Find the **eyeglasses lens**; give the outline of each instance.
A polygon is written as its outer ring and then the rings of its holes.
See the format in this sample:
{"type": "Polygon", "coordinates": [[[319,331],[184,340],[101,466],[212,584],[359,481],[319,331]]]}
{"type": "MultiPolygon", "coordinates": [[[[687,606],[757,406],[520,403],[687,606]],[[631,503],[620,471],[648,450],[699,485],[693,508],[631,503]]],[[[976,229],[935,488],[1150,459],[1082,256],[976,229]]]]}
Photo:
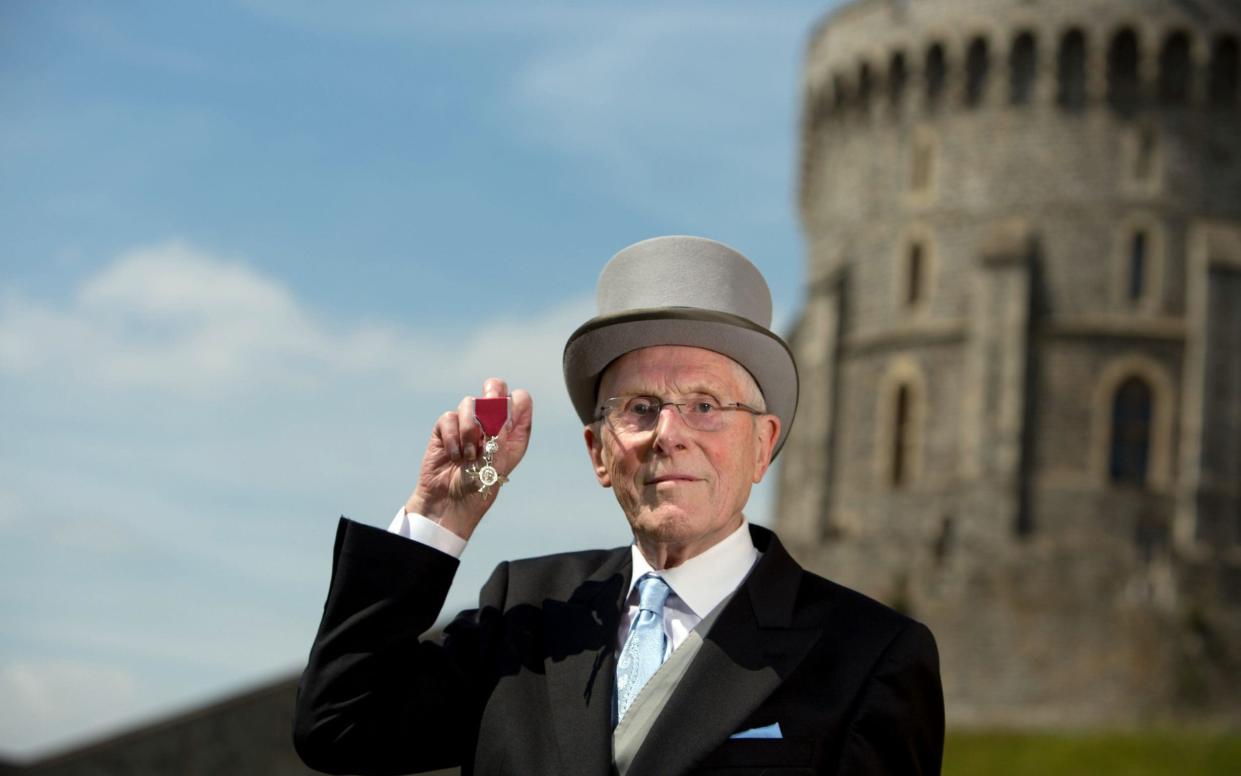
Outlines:
{"type": "Polygon", "coordinates": [[[687,402],[664,402],[658,399],[647,397],[639,397],[626,401],[612,408],[611,414],[622,430],[635,433],[650,431],[655,428],[665,407],[672,407],[689,428],[701,431],[715,431],[722,427],[724,414],[715,403],[703,400],[687,402]]]}

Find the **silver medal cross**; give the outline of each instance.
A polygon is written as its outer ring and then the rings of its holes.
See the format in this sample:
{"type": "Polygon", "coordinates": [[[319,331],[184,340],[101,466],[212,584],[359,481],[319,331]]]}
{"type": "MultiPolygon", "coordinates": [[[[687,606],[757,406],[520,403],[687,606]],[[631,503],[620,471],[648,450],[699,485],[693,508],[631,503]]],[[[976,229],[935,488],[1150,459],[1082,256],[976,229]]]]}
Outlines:
{"type": "Polygon", "coordinates": [[[484,442],[481,462],[473,462],[465,471],[470,477],[479,483],[478,491],[486,497],[490,496],[490,489],[494,486],[507,482],[507,478],[498,471],[493,464],[494,455],[500,448],[496,437],[487,437],[484,442]]]}

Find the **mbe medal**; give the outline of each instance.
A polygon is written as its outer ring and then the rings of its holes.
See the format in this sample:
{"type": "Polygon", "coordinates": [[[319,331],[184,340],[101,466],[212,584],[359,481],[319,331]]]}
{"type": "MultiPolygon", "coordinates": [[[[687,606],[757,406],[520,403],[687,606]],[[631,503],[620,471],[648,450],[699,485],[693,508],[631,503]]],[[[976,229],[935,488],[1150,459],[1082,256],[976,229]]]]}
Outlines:
{"type": "Polygon", "coordinates": [[[466,469],[467,474],[480,483],[479,490],[485,497],[490,495],[490,488],[507,481],[507,478],[500,474],[494,465],[494,457],[499,449],[498,438],[508,418],[509,410],[509,400],[506,396],[496,398],[475,398],[475,418],[483,432],[484,438],[481,466],[476,462],[466,469]]]}

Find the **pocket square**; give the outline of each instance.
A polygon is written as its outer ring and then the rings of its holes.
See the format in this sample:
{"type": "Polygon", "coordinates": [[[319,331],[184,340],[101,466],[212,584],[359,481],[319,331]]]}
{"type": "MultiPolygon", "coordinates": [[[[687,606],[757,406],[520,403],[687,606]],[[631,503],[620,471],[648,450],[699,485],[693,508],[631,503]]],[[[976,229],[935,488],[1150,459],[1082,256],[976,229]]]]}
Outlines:
{"type": "Polygon", "coordinates": [[[765,726],[753,728],[736,733],[729,737],[732,739],[782,739],[783,735],[778,722],[765,726]]]}

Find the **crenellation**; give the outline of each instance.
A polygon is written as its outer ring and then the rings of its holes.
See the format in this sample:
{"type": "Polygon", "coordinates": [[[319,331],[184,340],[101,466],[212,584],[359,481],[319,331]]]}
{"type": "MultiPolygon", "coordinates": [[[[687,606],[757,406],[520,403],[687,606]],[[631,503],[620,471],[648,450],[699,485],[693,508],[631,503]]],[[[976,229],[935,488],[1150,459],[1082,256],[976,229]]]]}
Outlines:
{"type": "Polygon", "coordinates": [[[1195,718],[1241,723],[1241,701],[1210,688],[1241,681],[1241,664],[1203,658],[1203,633],[1241,635],[1241,601],[1218,591],[1237,590],[1241,549],[1241,263],[1241,15],[1224,0],[1200,0],[1201,18],[1171,0],[910,0],[859,0],[835,12],[808,47],[800,204],[806,237],[808,292],[794,347],[820,389],[802,399],[807,426],[791,437],[780,469],[779,520],[802,562],[927,620],[940,640],[950,719],[957,724],[1108,725],[1195,718]],[[942,74],[928,68],[927,53],[942,46],[942,74]],[[867,117],[859,116],[858,83],[868,83],[867,117]],[[932,75],[943,83],[932,110],[926,96],[932,75]]]}

